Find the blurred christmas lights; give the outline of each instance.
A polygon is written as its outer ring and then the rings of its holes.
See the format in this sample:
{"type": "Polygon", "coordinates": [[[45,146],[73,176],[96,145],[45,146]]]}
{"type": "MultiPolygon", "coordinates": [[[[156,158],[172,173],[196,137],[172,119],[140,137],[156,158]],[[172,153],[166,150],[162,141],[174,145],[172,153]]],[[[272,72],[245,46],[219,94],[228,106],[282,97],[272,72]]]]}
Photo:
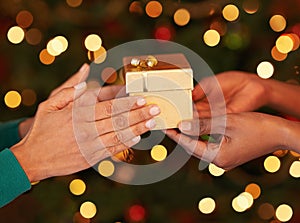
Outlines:
{"type": "Polygon", "coordinates": [[[97,211],[96,205],[93,202],[87,201],[83,203],[82,203],[80,207],[80,213],[84,218],[88,218],[88,219],[92,218],[96,215],[97,211]]]}
{"type": "Polygon", "coordinates": [[[280,169],[281,163],[279,158],[275,156],[269,156],[265,159],[264,164],[265,170],[271,173],[275,173],[276,172],[280,169]]]}
{"type": "Polygon", "coordinates": [[[215,210],[216,206],[215,200],[214,199],[210,197],[206,197],[206,198],[201,199],[198,204],[198,208],[201,213],[206,214],[210,214],[215,210]]]}

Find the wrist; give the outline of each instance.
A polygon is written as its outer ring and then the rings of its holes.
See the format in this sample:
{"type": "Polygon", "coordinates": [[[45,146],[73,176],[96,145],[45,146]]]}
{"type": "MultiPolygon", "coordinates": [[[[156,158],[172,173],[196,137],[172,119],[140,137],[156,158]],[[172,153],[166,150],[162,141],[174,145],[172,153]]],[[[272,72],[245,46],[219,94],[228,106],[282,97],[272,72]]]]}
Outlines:
{"type": "Polygon", "coordinates": [[[33,122],[34,118],[28,118],[26,119],[20,123],[18,128],[19,132],[19,135],[21,139],[25,137],[29,130],[33,122]]]}
{"type": "Polygon", "coordinates": [[[299,142],[300,130],[300,122],[290,121],[291,120],[282,119],[284,120],[284,124],[280,128],[282,132],[282,136],[284,136],[283,144],[283,148],[287,150],[290,150],[300,153],[300,146],[299,142]]]}

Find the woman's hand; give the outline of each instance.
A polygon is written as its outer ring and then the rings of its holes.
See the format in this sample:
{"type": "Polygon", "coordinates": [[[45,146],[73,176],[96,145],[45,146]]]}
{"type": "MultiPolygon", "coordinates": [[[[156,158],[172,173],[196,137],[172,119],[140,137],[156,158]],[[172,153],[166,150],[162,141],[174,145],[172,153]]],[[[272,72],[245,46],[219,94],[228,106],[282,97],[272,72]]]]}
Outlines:
{"type": "Polygon", "coordinates": [[[179,125],[180,133],[175,130],[167,130],[167,135],[186,149],[187,152],[198,158],[206,161],[215,163],[216,165],[225,169],[231,169],[246,162],[277,150],[278,149],[296,149],[295,137],[300,131],[300,127],[298,123],[293,122],[274,116],[252,112],[245,112],[247,113],[229,114],[226,116],[222,116],[197,120],[185,121],[179,125]],[[221,134],[219,141],[215,143],[203,141],[197,137],[205,134],[221,134]],[[216,123],[212,130],[212,119],[216,123]]]}

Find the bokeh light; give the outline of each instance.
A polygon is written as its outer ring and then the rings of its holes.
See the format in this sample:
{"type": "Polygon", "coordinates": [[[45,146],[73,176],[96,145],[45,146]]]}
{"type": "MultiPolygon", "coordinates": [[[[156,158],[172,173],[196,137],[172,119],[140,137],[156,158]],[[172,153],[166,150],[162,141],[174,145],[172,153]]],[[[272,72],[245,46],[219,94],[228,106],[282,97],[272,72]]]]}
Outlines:
{"type": "Polygon", "coordinates": [[[86,48],[90,51],[95,51],[99,50],[102,44],[102,40],[99,35],[95,34],[92,34],[88,35],[85,39],[84,44],[86,48]]]}
{"type": "Polygon", "coordinates": [[[259,217],[264,220],[268,220],[272,218],[273,217],[275,213],[275,209],[274,208],[271,204],[267,203],[264,203],[260,205],[257,212],[258,212],[259,217]]]}
{"type": "Polygon", "coordinates": [[[218,35],[223,36],[225,35],[227,31],[227,27],[226,23],[220,20],[215,20],[210,24],[210,28],[211,30],[215,30],[220,34],[218,35]]]}
{"type": "Polygon", "coordinates": [[[279,52],[284,53],[290,53],[288,52],[292,51],[294,43],[293,45],[293,39],[291,39],[291,37],[287,35],[281,35],[276,41],[276,48],[277,48],[279,52]]]}
{"type": "Polygon", "coordinates": [[[101,79],[106,83],[111,84],[115,82],[117,78],[117,72],[114,68],[110,67],[107,67],[103,69],[101,73],[101,79]]]}
{"type": "Polygon", "coordinates": [[[234,32],[232,32],[225,35],[224,40],[225,44],[229,49],[233,50],[237,50],[243,47],[243,40],[242,36],[238,33],[234,32]]]}
{"type": "Polygon", "coordinates": [[[68,39],[67,41],[66,37],[62,36],[56,36],[55,39],[56,40],[60,42],[62,46],[61,53],[66,51],[68,47],[68,39]]]}
{"type": "Polygon", "coordinates": [[[245,192],[247,192],[252,195],[253,199],[257,199],[260,195],[261,193],[261,189],[259,185],[254,183],[251,183],[247,185],[245,189],[245,192]]]}
{"type": "Polygon", "coordinates": [[[44,49],[40,52],[39,57],[39,58],[41,62],[42,63],[46,65],[48,65],[52,64],[55,60],[55,56],[52,56],[52,55],[48,53],[47,49],[44,49]]]}
{"type": "Polygon", "coordinates": [[[289,151],[291,155],[297,158],[300,158],[300,154],[294,151],[289,151]]]}
{"type": "Polygon", "coordinates": [[[71,7],[77,7],[81,5],[83,1],[84,0],[66,0],[66,3],[71,7]]]}
{"type": "Polygon", "coordinates": [[[165,26],[160,26],[155,30],[154,37],[155,35],[155,39],[164,40],[171,40],[172,36],[172,32],[170,28],[171,27],[165,26]]]}
{"type": "Polygon", "coordinates": [[[36,93],[34,90],[30,89],[24,89],[21,93],[22,100],[22,104],[26,106],[31,106],[35,104],[37,98],[36,93]]]}
{"type": "Polygon", "coordinates": [[[129,217],[131,220],[132,221],[136,222],[140,222],[145,219],[146,213],[146,211],[144,207],[140,205],[134,205],[130,207],[128,211],[129,217]]]}
{"type": "Polygon", "coordinates": [[[84,193],[86,189],[86,185],[83,180],[79,179],[75,179],[71,181],[69,185],[69,189],[71,193],[78,196],[83,194],[84,193]]]}
{"type": "Polygon", "coordinates": [[[278,50],[276,46],[274,46],[271,51],[271,55],[274,60],[279,61],[283,61],[287,58],[288,54],[286,53],[282,53],[279,51],[278,50]]]}
{"type": "Polygon", "coordinates": [[[201,199],[198,204],[198,208],[201,213],[206,214],[210,214],[215,210],[216,206],[215,200],[214,199],[210,197],[206,197],[206,198],[201,199]]]}
{"type": "Polygon", "coordinates": [[[7,37],[10,42],[14,44],[18,44],[22,42],[25,36],[25,32],[24,31],[21,27],[17,26],[14,26],[10,28],[7,33],[7,37]]]}
{"type": "Polygon", "coordinates": [[[81,212],[76,212],[73,217],[73,223],[90,223],[91,221],[90,219],[86,218],[83,217],[80,213],[81,212]]]}
{"type": "Polygon", "coordinates": [[[55,39],[50,40],[47,44],[47,47],[46,48],[49,54],[53,56],[57,56],[60,55],[63,50],[63,44],[58,40],[54,38],[55,39]]]}
{"type": "Polygon", "coordinates": [[[101,175],[105,177],[109,177],[109,176],[113,175],[113,174],[115,170],[114,164],[111,161],[107,160],[103,160],[105,161],[101,161],[98,166],[98,171],[101,175]]]}
{"type": "Polygon", "coordinates": [[[239,11],[238,7],[232,4],[229,4],[227,5],[223,8],[222,13],[223,17],[228,21],[232,22],[238,19],[239,15],[239,11]]]}
{"type": "Polygon", "coordinates": [[[215,30],[208,30],[204,33],[203,37],[203,41],[204,39],[205,44],[211,47],[217,46],[220,41],[220,34],[215,30]]]}
{"type": "Polygon", "coordinates": [[[275,214],[277,219],[281,221],[281,222],[285,222],[289,221],[292,217],[293,215],[293,211],[291,207],[289,205],[285,204],[281,204],[281,205],[277,207],[275,214]]]}
{"type": "Polygon", "coordinates": [[[151,153],[151,157],[156,161],[162,161],[166,159],[167,155],[167,149],[162,145],[156,145],[154,146],[153,146],[150,153],[151,153]]]}
{"type": "Polygon", "coordinates": [[[173,18],[175,23],[180,26],[184,26],[188,24],[190,20],[190,14],[188,10],[184,8],[181,8],[177,10],[176,11],[174,14],[173,18]]]}
{"type": "Polygon", "coordinates": [[[253,14],[257,12],[259,8],[259,1],[257,0],[246,0],[244,1],[242,6],[245,12],[249,14],[253,14]]]}
{"type": "Polygon", "coordinates": [[[281,149],[277,150],[274,152],[273,151],[273,155],[277,156],[278,157],[284,157],[287,153],[288,155],[288,150],[284,150],[281,149]]]}
{"type": "Polygon", "coordinates": [[[162,14],[163,8],[160,2],[158,1],[149,1],[146,6],[145,9],[147,15],[152,18],[156,18],[160,16],[162,14]]]}
{"type": "Polygon", "coordinates": [[[271,173],[275,173],[276,172],[280,169],[281,163],[279,158],[275,156],[269,156],[265,159],[264,164],[264,166],[265,170],[271,173]]]}
{"type": "Polygon", "coordinates": [[[208,167],[208,169],[211,175],[216,176],[214,177],[218,177],[224,174],[225,172],[225,170],[219,167],[212,163],[210,163],[208,167]]]}
{"type": "Polygon", "coordinates": [[[6,93],[4,97],[4,101],[7,107],[12,108],[16,108],[20,105],[22,100],[21,96],[17,91],[11,90],[6,93]]]}
{"type": "Polygon", "coordinates": [[[42,34],[40,30],[35,28],[31,28],[33,29],[29,29],[25,34],[25,38],[28,43],[32,45],[37,45],[41,42],[42,38],[42,34]]]}
{"type": "Polygon", "coordinates": [[[16,23],[22,28],[27,28],[31,25],[33,21],[33,17],[31,13],[30,12],[26,10],[23,10],[19,12],[16,17],[16,23]]]}
{"type": "Polygon", "coordinates": [[[251,194],[247,192],[244,192],[240,194],[232,200],[232,205],[233,209],[237,212],[243,212],[250,208],[253,204],[253,198],[251,194]]]}
{"type": "Polygon", "coordinates": [[[80,207],[80,214],[85,218],[89,218],[89,219],[94,217],[96,215],[97,211],[96,205],[93,202],[87,201],[83,203],[82,203],[80,207]]]}
{"type": "Polygon", "coordinates": [[[89,60],[95,62],[93,63],[99,64],[104,62],[107,56],[107,52],[105,48],[102,45],[99,50],[95,51],[88,51],[88,58],[89,60]]]}
{"type": "Polygon", "coordinates": [[[260,63],[257,67],[257,72],[258,76],[264,79],[267,79],[271,77],[274,73],[274,69],[273,65],[269,62],[268,61],[264,61],[260,63]]]}
{"type": "Polygon", "coordinates": [[[278,32],[279,32],[283,31],[286,27],[286,19],[281,15],[275,15],[271,17],[269,21],[270,27],[271,27],[273,31],[278,32]]]}
{"type": "Polygon", "coordinates": [[[293,42],[293,46],[292,51],[294,51],[298,49],[300,44],[300,40],[298,35],[293,33],[288,33],[290,34],[285,34],[290,37],[293,42]]]}
{"type": "Polygon", "coordinates": [[[129,8],[129,12],[132,13],[134,13],[140,15],[144,14],[143,13],[143,9],[141,5],[141,2],[139,1],[134,1],[130,4],[129,8]]]}
{"type": "Polygon", "coordinates": [[[293,177],[295,178],[299,178],[300,176],[300,161],[294,161],[291,165],[289,170],[289,174],[293,177]]]}

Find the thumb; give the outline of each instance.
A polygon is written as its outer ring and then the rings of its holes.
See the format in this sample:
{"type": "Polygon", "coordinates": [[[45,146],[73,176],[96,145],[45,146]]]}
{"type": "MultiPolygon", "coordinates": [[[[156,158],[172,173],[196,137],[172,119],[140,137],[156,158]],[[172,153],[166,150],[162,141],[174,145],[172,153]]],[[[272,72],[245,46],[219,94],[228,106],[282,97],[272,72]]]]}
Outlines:
{"type": "Polygon", "coordinates": [[[81,82],[73,87],[65,88],[58,92],[53,96],[46,101],[49,103],[47,103],[49,107],[53,110],[60,110],[67,106],[70,103],[74,101],[78,98],[86,91],[87,87],[87,86],[86,82],[81,82]]]}
{"type": "Polygon", "coordinates": [[[51,92],[50,97],[51,97],[56,94],[63,89],[66,88],[74,87],[76,85],[86,80],[88,76],[90,68],[89,69],[89,65],[85,63],[81,67],[77,72],[61,85],[55,89],[51,92]]]}

